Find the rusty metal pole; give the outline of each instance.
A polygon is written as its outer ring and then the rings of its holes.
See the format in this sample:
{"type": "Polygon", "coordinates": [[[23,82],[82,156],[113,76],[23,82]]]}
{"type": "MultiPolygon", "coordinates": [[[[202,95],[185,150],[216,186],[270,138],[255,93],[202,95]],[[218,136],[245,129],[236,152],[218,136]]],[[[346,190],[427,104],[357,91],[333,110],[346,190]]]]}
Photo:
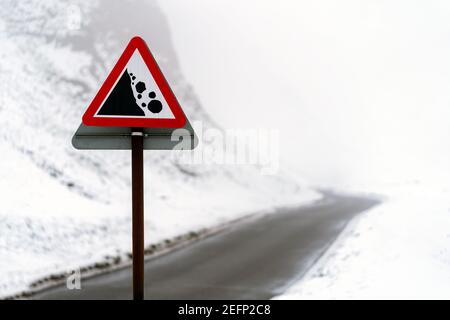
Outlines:
{"type": "Polygon", "coordinates": [[[133,273],[133,300],[144,300],[144,189],[143,150],[143,129],[133,129],[131,137],[132,143],[132,241],[133,273]]]}

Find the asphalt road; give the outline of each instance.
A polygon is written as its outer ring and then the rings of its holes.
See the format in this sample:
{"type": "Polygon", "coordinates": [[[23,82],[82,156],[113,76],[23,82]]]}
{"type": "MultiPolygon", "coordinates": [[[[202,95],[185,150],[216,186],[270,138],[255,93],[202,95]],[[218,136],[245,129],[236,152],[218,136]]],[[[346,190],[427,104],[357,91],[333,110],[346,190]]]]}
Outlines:
{"type": "MultiPolygon", "coordinates": [[[[295,209],[284,210],[233,226],[225,231],[159,257],[147,261],[145,265],[145,299],[269,299],[283,292],[288,285],[303,275],[333,242],[354,216],[378,203],[373,199],[325,193],[323,199],[311,205],[295,209]]],[[[64,287],[53,288],[36,295],[37,299],[132,299],[131,276],[131,268],[126,268],[121,270],[82,280],[82,290],[69,290],[64,287]]]]}

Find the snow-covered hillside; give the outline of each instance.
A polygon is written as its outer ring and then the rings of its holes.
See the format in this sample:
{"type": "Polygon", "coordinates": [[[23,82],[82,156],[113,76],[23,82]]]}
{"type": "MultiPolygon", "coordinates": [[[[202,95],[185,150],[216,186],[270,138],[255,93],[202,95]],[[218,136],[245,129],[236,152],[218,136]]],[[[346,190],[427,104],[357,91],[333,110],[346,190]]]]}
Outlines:
{"type": "MultiPolygon", "coordinates": [[[[294,149],[291,139],[283,139],[285,159],[295,165],[297,172],[315,183],[340,190],[367,191],[385,195],[387,200],[350,225],[349,230],[310,274],[283,297],[298,298],[450,298],[449,254],[450,164],[450,90],[450,41],[450,1],[395,0],[387,1],[332,0],[310,1],[282,0],[212,1],[194,0],[190,1],[164,0],[161,4],[169,19],[183,69],[187,71],[202,67],[208,71],[196,73],[192,81],[202,93],[201,100],[210,103],[232,91],[239,102],[233,106],[236,111],[245,108],[248,117],[235,118],[233,112],[217,106],[212,114],[235,125],[243,125],[257,112],[278,105],[281,112],[267,112],[260,121],[279,127],[285,137],[296,137],[294,149]],[[210,71],[228,88],[216,86],[209,90],[210,71]],[[198,47],[209,53],[206,59],[195,59],[198,47]],[[270,84],[270,95],[258,93],[267,91],[270,84]],[[224,63],[216,68],[219,59],[224,63]]],[[[221,107],[227,103],[226,99],[218,99],[221,107]]]]}
{"type": "MultiPolygon", "coordinates": [[[[363,214],[349,225],[338,240],[304,278],[292,285],[285,294],[276,299],[448,299],[450,295],[449,243],[450,237],[450,195],[448,186],[437,183],[425,184],[419,181],[413,181],[408,183],[378,186],[376,190],[384,190],[384,194],[389,195],[382,204],[363,214]]],[[[358,190],[365,189],[360,186],[358,190]]]]}
{"type": "MultiPolygon", "coordinates": [[[[216,126],[197,100],[194,90],[180,71],[165,18],[154,1],[72,1],[68,4],[62,1],[20,1],[5,0],[0,3],[0,190],[1,194],[0,219],[0,296],[9,295],[26,289],[30,283],[48,274],[86,265],[104,257],[130,251],[130,153],[119,151],[77,151],[70,144],[72,135],[78,126],[83,112],[130,38],[137,34],[146,39],[187,115],[192,120],[202,121],[204,127],[216,126]]],[[[210,226],[250,212],[266,211],[277,206],[300,204],[318,197],[317,193],[309,189],[300,181],[293,181],[280,175],[264,176],[252,166],[189,165],[181,163],[168,152],[147,152],[145,156],[146,184],[146,243],[153,243],[188,231],[210,226]]]]}

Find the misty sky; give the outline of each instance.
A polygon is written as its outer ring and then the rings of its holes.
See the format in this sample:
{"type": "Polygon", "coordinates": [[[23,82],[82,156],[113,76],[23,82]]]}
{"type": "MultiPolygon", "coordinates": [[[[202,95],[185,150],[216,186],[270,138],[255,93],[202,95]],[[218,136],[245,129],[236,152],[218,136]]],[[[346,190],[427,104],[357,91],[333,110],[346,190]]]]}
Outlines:
{"type": "Polygon", "coordinates": [[[286,1],[165,0],[159,2],[169,20],[174,42],[185,76],[193,85],[204,107],[225,127],[258,127],[277,128],[281,130],[283,160],[295,166],[300,173],[313,182],[330,184],[440,180],[445,183],[449,180],[450,146],[450,5],[449,1],[336,1],[286,1]]]}

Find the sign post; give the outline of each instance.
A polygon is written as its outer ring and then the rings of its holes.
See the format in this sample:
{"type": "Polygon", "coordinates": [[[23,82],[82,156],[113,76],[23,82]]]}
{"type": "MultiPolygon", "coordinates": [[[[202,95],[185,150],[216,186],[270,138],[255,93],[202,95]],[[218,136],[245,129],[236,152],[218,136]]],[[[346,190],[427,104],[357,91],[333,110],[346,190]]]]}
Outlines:
{"type": "Polygon", "coordinates": [[[144,300],[144,184],[143,151],[143,130],[133,130],[131,134],[132,144],[132,160],[131,164],[132,168],[132,244],[133,274],[133,300],[144,300]]]}
{"type": "Polygon", "coordinates": [[[132,274],[133,296],[134,300],[143,300],[145,288],[144,283],[144,167],[143,150],[192,150],[198,145],[198,139],[193,129],[145,42],[139,37],[133,37],[129,43],[82,117],[82,122],[72,139],[73,146],[78,149],[89,150],[131,150],[132,182],[132,259],[133,263],[132,274]]]}

